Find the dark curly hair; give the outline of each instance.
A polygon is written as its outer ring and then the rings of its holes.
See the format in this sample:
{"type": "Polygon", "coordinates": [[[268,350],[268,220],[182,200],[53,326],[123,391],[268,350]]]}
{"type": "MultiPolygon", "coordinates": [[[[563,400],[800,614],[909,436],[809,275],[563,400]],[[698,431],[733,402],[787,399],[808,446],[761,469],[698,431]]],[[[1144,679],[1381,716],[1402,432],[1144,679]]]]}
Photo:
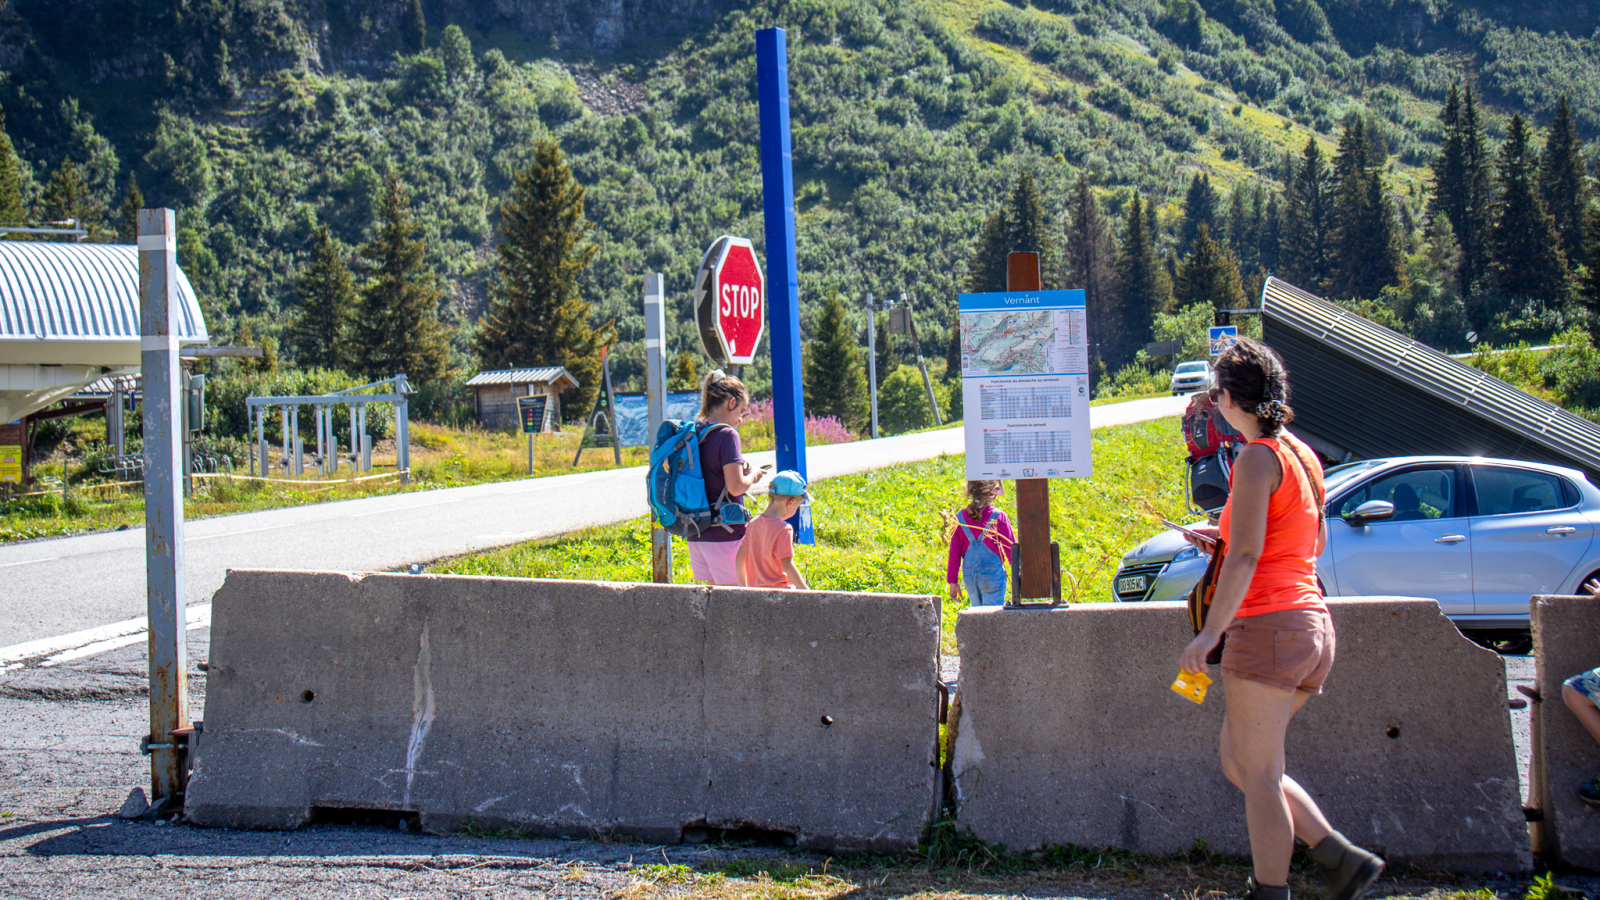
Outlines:
{"type": "Polygon", "coordinates": [[[1247,338],[1237,338],[1219,357],[1214,368],[1217,387],[1227,390],[1234,404],[1255,414],[1264,437],[1276,438],[1284,427],[1294,420],[1294,412],[1288,404],[1290,393],[1288,373],[1280,357],[1266,344],[1247,338]]]}

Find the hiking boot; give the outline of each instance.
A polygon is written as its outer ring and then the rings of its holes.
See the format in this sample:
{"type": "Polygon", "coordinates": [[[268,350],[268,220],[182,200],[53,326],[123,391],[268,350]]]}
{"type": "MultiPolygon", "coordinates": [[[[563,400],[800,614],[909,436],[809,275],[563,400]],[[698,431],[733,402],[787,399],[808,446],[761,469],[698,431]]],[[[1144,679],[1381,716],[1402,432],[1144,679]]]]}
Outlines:
{"type": "Polygon", "coordinates": [[[1385,863],[1382,858],[1351,843],[1341,833],[1333,832],[1309,852],[1311,856],[1325,871],[1324,900],[1359,900],[1383,871],[1385,863]]]}
{"type": "Polygon", "coordinates": [[[1580,784],[1577,790],[1578,797],[1590,807],[1600,809],[1600,777],[1580,784]]]}
{"type": "Polygon", "coordinates": [[[1246,889],[1239,900],[1291,900],[1288,886],[1276,886],[1259,885],[1252,876],[1247,882],[1246,889]]]}

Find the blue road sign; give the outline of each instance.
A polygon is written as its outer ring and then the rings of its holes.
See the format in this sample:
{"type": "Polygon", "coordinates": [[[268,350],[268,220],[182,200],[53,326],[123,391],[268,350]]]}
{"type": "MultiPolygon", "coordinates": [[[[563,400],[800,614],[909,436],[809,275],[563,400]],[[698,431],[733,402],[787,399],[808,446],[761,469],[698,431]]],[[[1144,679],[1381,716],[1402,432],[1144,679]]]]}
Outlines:
{"type": "Polygon", "coordinates": [[[1211,356],[1218,356],[1238,337],[1238,328],[1234,325],[1225,325],[1223,326],[1213,326],[1209,328],[1209,352],[1211,356]]]}

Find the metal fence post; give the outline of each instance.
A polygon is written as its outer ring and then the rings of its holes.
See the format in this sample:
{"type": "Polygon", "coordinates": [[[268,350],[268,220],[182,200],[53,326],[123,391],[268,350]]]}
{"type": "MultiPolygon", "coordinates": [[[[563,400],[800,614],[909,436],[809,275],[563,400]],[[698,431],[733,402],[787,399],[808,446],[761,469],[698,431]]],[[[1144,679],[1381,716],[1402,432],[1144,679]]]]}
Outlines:
{"type": "Polygon", "coordinates": [[[175,217],[171,209],[143,209],[138,213],[141,311],[141,362],[144,380],[144,486],[147,562],[147,590],[151,781],[153,802],[175,804],[185,787],[184,761],[171,732],[188,726],[185,581],[182,484],[184,434],[180,434],[183,397],[178,342],[175,243],[175,217]]]}
{"type": "MultiPolygon", "coordinates": [[[[645,325],[646,373],[645,385],[647,401],[648,429],[646,436],[647,446],[653,447],[656,435],[666,417],[666,378],[665,337],[666,333],[663,278],[662,273],[647,273],[645,277],[644,297],[645,325]]],[[[652,523],[652,580],[656,583],[672,583],[672,551],[671,536],[656,524],[652,523]]]]}
{"type": "Polygon", "coordinates": [[[876,363],[875,330],[875,312],[874,295],[870,291],[866,293],[868,352],[867,356],[870,405],[870,436],[875,439],[879,437],[876,363]]]}

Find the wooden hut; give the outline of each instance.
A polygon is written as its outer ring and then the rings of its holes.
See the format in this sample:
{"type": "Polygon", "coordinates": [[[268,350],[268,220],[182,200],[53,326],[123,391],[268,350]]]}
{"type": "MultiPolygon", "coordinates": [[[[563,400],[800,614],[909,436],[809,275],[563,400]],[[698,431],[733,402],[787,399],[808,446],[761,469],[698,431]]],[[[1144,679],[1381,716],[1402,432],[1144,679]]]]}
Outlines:
{"type": "Polygon", "coordinates": [[[577,380],[561,366],[486,371],[480,372],[465,384],[474,392],[476,421],[483,427],[494,428],[517,426],[519,421],[517,398],[540,394],[548,396],[545,420],[540,430],[555,431],[561,422],[560,393],[580,386],[577,380]]]}

